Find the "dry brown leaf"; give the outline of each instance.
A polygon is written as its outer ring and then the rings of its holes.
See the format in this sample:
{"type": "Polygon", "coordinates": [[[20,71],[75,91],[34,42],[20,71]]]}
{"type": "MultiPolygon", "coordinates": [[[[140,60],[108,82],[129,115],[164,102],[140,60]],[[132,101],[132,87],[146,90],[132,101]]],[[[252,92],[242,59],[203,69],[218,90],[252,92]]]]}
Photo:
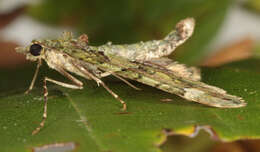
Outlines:
{"type": "Polygon", "coordinates": [[[253,54],[252,49],[253,51],[253,43],[254,41],[249,37],[247,37],[243,39],[228,46],[217,51],[216,52],[216,53],[204,60],[201,65],[203,66],[212,67],[220,66],[221,65],[236,61],[246,59],[252,56],[253,54]]]}
{"type": "Polygon", "coordinates": [[[211,151],[212,152],[247,152],[239,143],[235,142],[230,142],[232,143],[220,143],[215,145],[211,151]]]}
{"type": "Polygon", "coordinates": [[[0,56],[0,68],[8,67],[8,68],[10,67],[14,67],[20,64],[22,64],[26,62],[25,58],[23,54],[19,54],[15,51],[15,47],[19,46],[15,43],[11,42],[6,42],[0,41],[0,49],[1,47],[0,51],[1,55],[0,56]]]}
{"type": "Polygon", "coordinates": [[[239,141],[240,144],[246,149],[247,149],[248,152],[259,152],[260,150],[260,140],[242,140],[244,141],[239,141]]]}
{"type": "Polygon", "coordinates": [[[26,7],[21,7],[19,8],[18,8],[13,11],[9,13],[4,14],[0,14],[0,29],[6,26],[7,25],[17,17],[24,12],[25,8],[26,7]]]}

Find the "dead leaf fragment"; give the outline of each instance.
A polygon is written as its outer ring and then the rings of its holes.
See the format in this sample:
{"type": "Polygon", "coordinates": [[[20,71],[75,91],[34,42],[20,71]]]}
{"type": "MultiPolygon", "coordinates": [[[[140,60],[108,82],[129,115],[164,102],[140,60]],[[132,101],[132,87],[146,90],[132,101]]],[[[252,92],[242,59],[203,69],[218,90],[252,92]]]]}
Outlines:
{"type": "Polygon", "coordinates": [[[0,20],[1,18],[0,23],[0,29],[6,26],[7,25],[17,17],[24,12],[25,8],[26,7],[20,7],[22,8],[18,8],[13,11],[9,13],[4,14],[0,14],[0,20]]]}
{"type": "Polygon", "coordinates": [[[253,54],[252,49],[253,51],[253,40],[249,37],[247,37],[226,47],[221,49],[211,56],[209,57],[204,61],[203,61],[201,65],[204,66],[211,67],[215,67],[220,66],[224,64],[240,60],[246,59],[252,56],[253,54]]]}
{"type": "Polygon", "coordinates": [[[16,43],[12,42],[8,42],[0,41],[0,68],[3,68],[8,67],[6,68],[14,67],[20,64],[22,64],[26,62],[26,60],[23,54],[18,54],[15,50],[15,49],[18,45],[16,43]]]}

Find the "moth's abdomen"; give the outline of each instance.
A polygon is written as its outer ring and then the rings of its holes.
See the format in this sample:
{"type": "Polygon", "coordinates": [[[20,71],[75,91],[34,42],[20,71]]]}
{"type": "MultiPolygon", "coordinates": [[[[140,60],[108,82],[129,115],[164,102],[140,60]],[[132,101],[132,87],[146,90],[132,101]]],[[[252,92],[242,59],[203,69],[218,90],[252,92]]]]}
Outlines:
{"type": "Polygon", "coordinates": [[[109,54],[123,57],[130,60],[145,61],[166,56],[167,56],[172,53],[175,49],[186,41],[192,34],[194,29],[195,23],[194,19],[190,18],[188,18],[179,22],[176,26],[174,30],[167,35],[164,39],[160,40],[156,40],[144,42],[137,43],[129,45],[117,45],[107,44],[99,47],[98,49],[101,51],[105,52],[105,54],[109,55],[109,54]]]}
{"type": "Polygon", "coordinates": [[[166,36],[164,40],[168,41],[168,42],[176,45],[177,46],[181,45],[182,44],[189,38],[192,36],[195,26],[195,20],[192,18],[187,18],[181,21],[176,25],[175,30],[171,32],[166,36]]]}

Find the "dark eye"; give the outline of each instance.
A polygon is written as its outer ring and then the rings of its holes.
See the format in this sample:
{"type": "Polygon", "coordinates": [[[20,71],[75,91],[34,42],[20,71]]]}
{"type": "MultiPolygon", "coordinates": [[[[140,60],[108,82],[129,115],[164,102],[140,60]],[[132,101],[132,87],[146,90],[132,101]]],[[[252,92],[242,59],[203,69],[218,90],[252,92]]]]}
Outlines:
{"type": "Polygon", "coordinates": [[[30,53],[35,56],[39,56],[42,49],[42,46],[38,44],[34,44],[30,46],[30,53]]]}

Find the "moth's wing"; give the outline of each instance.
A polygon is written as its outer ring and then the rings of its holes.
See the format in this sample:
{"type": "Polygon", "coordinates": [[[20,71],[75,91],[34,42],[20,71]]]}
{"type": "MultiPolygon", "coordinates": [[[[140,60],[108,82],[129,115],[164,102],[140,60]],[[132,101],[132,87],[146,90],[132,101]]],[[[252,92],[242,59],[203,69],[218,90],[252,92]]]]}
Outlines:
{"type": "Polygon", "coordinates": [[[162,67],[167,69],[173,72],[177,75],[181,77],[182,77],[196,81],[200,81],[201,79],[200,69],[195,67],[188,67],[183,64],[181,64],[176,61],[174,61],[168,58],[164,57],[165,58],[158,58],[147,61],[144,63],[155,64],[162,67]]]}
{"type": "MultiPolygon", "coordinates": [[[[78,47],[70,49],[65,49],[64,52],[74,60],[71,62],[74,62],[80,65],[87,70],[96,76],[100,78],[102,73],[106,72],[105,71],[101,71],[98,67],[99,64],[106,63],[108,59],[104,54],[105,53],[100,52],[92,51],[91,50],[87,51],[83,48],[78,47]]],[[[84,75],[85,78],[90,79],[89,77],[84,75]]]]}
{"type": "Polygon", "coordinates": [[[139,63],[140,67],[134,71],[140,74],[135,80],[140,82],[157,88],[167,92],[175,94],[182,97],[187,100],[196,102],[210,106],[224,108],[233,108],[242,107],[246,105],[245,101],[242,98],[227,94],[226,91],[220,88],[206,84],[202,82],[198,81],[198,79],[190,72],[190,68],[184,67],[184,70],[178,70],[177,66],[184,66],[173,62],[169,59],[160,59],[162,60],[144,61],[139,63]],[[173,66],[175,68],[169,68],[173,66]]]}

